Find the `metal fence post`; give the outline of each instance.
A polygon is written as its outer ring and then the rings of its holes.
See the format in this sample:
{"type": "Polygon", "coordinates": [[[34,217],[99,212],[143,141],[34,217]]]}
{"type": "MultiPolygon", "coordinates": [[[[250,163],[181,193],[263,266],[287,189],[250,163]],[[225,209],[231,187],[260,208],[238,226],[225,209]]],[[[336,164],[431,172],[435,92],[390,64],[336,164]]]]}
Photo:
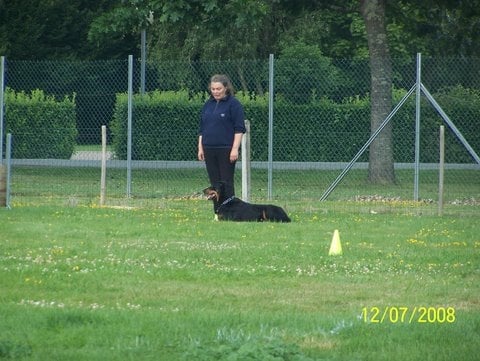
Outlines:
{"type": "Polygon", "coordinates": [[[146,63],[146,29],[142,29],[141,32],[141,64],[140,85],[140,92],[143,96],[145,92],[145,83],[146,63]]]}
{"type": "Polygon", "coordinates": [[[273,160],[273,115],[274,93],[274,55],[270,53],[269,60],[269,89],[268,112],[268,118],[269,122],[268,129],[268,186],[267,197],[270,201],[272,198],[273,160]]]}
{"type": "Polygon", "coordinates": [[[129,54],[128,61],[128,104],[127,137],[127,188],[126,192],[127,198],[131,197],[131,182],[132,160],[132,127],[133,89],[133,56],[129,54]]]}
{"type": "Polygon", "coordinates": [[[414,201],[418,201],[419,197],[419,174],[420,152],[420,115],[421,105],[420,101],[421,95],[421,54],[417,52],[416,73],[416,108],[415,131],[415,155],[414,178],[414,201]]]}
{"type": "Polygon", "coordinates": [[[3,142],[4,122],[4,93],[5,71],[5,57],[1,55],[0,60],[0,164],[4,163],[3,162],[3,142]]]}

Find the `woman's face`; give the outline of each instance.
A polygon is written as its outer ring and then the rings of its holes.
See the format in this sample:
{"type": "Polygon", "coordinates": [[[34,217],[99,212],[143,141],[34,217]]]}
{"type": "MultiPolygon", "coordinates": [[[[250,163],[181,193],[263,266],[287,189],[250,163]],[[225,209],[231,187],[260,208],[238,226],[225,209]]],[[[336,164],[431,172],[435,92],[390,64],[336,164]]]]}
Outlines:
{"type": "Polygon", "coordinates": [[[210,90],[212,95],[217,101],[225,97],[227,88],[221,83],[219,82],[212,82],[210,85],[210,90]]]}

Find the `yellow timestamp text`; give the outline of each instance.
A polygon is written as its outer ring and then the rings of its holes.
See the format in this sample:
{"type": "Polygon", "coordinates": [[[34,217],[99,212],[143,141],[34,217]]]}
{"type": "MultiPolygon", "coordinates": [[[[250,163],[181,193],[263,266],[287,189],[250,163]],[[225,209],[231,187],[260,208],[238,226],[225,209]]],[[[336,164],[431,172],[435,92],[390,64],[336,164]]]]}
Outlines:
{"type": "Polygon", "coordinates": [[[401,306],[374,306],[370,307],[362,307],[361,318],[366,323],[425,323],[454,323],[456,320],[456,313],[454,307],[433,307],[417,306],[413,307],[401,306]]]}

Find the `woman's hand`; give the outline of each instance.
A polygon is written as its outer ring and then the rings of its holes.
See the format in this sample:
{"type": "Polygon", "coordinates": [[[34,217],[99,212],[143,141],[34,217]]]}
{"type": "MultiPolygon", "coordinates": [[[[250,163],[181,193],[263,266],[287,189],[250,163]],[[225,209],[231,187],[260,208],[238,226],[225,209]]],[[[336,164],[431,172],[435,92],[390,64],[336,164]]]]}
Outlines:
{"type": "Polygon", "coordinates": [[[244,133],[236,133],[235,132],[233,145],[230,154],[230,162],[233,163],[237,161],[239,156],[239,149],[240,147],[243,134],[244,133]]]}
{"type": "Polygon", "coordinates": [[[238,148],[232,148],[231,152],[230,153],[230,162],[233,163],[237,161],[239,156],[239,153],[238,148]]]}
{"type": "Polygon", "coordinates": [[[205,160],[204,155],[203,147],[202,142],[202,136],[199,136],[198,141],[198,159],[199,161],[203,161],[205,160]]]}

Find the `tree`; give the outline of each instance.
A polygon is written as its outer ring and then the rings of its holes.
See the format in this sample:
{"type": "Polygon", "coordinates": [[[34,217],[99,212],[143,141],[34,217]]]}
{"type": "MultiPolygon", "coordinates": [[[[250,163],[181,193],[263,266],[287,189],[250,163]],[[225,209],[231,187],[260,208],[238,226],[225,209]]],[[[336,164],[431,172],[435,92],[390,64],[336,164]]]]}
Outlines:
{"type": "Polygon", "coordinates": [[[400,1],[387,1],[387,26],[389,30],[389,41],[391,45],[392,55],[404,54],[411,55],[420,52],[425,55],[440,56],[480,56],[480,47],[476,46],[480,41],[480,0],[461,1],[443,0],[426,0],[422,1],[400,0],[400,1]]]}
{"type": "Polygon", "coordinates": [[[87,33],[92,21],[111,8],[118,1],[114,0],[101,0],[93,2],[88,0],[0,0],[0,54],[12,59],[31,60],[90,59],[124,57],[136,49],[138,42],[132,42],[130,35],[115,39],[111,37],[97,48],[96,43],[87,41],[87,33]]]}
{"type": "Polygon", "coordinates": [[[286,100],[295,104],[303,104],[323,98],[331,98],[341,81],[339,71],[331,64],[331,60],[323,55],[318,46],[306,45],[298,41],[297,44],[284,48],[281,53],[278,60],[275,65],[276,73],[275,78],[276,90],[284,96],[286,100]]]}
{"type": "MultiPolygon", "coordinates": [[[[267,21],[272,9],[272,1],[262,0],[255,1],[235,0],[224,1],[216,0],[207,1],[203,0],[177,1],[166,0],[155,3],[164,3],[159,20],[152,29],[154,35],[163,46],[171,47],[172,38],[178,41],[177,47],[181,49],[180,55],[188,60],[208,59],[212,60],[257,59],[262,48],[270,45],[266,43],[268,27],[267,21]]],[[[150,53],[158,59],[171,59],[171,55],[162,47],[158,47],[150,53]]],[[[177,50],[173,54],[178,54],[177,50]]]]}
{"type": "MultiPolygon", "coordinates": [[[[385,0],[361,0],[361,13],[365,23],[369,50],[370,54],[371,82],[371,133],[375,132],[387,117],[391,110],[392,102],[392,73],[391,62],[387,38],[385,20],[385,0]]],[[[369,181],[375,183],[393,183],[395,180],[393,156],[392,135],[392,126],[390,122],[379,134],[370,147],[369,158],[369,181]]]]}

